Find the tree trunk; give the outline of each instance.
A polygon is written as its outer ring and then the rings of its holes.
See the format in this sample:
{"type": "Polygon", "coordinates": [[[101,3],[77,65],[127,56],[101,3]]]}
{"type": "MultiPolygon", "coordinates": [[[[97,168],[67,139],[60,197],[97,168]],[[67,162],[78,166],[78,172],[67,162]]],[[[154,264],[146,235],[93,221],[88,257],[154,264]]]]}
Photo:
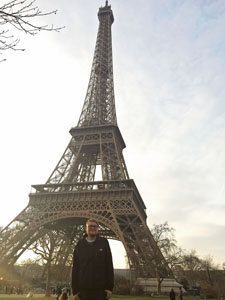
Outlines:
{"type": "Polygon", "coordinates": [[[158,275],[157,278],[157,295],[160,296],[161,294],[161,284],[163,280],[163,278],[160,278],[158,275]]]}
{"type": "Polygon", "coordinates": [[[51,277],[51,261],[50,259],[47,263],[46,274],[46,286],[45,293],[45,297],[50,297],[51,295],[50,287],[51,277]]]}

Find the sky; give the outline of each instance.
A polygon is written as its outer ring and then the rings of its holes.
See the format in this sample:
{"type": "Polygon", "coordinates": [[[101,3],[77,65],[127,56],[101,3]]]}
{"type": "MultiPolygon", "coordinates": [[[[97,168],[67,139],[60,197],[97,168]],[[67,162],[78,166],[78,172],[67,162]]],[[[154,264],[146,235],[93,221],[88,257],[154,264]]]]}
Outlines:
{"type": "MultiPolygon", "coordinates": [[[[161,224],[167,221],[174,229],[178,245],[187,251],[194,249],[202,259],[210,255],[218,265],[225,261],[225,83],[225,0],[138,0],[110,0],[115,21],[112,27],[113,57],[115,97],[118,124],[126,145],[123,152],[130,178],[134,180],[147,208],[147,223],[150,229],[156,224],[161,224]]],[[[97,34],[98,24],[97,13],[100,6],[104,6],[104,0],[70,0],[64,1],[54,0],[37,0],[36,3],[43,12],[58,9],[58,14],[44,18],[41,24],[52,24],[66,27],[59,32],[41,32],[35,36],[15,33],[22,39],[20,44],[26,51],[8,51],[1,54],[1,58],[7,58],[0,65],[1,100],[0,105],[0,125],[1,143],[0,152],[1,212],[0,225],[5,226],[19,214],[28,203],[32,184],[41,184],[45,183],[64,151],[70,139],[69,129],[77,125],[84,101],[89,79],[97,34]]],[[[112,247],[114,266],[118,268],[125,267],[123,246],[118,242],[113,242],[112,247]]],[[[1,5],[6,0],[0,0],[1,5]]]]}

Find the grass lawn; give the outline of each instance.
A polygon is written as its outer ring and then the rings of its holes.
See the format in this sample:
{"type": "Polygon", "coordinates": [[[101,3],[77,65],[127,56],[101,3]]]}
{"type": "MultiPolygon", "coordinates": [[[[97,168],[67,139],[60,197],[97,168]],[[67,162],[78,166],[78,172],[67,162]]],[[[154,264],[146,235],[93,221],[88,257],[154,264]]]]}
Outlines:
{"type": "MultiPolygon", "coordinates": [[[[117,300],[121,299],[126,300],[145,300],[149,299],[154,300],[169,300],[169,298],[167,297],[159,297],[141,296],[133,296],[119,295],[115,295],[109,300],[117,300]]],[[[0,300],[26,300],[30,299],[39,300],[55,300],[56,298],[56,296],[55,295],[51,297],[44,297],[42,296],[37,298],[37,297],[30,298],[26,298],[26,296],[22,297],[15,297],[17,296],[12,297],[8,296],[4,297],[4,295],[0,295],[0,300]]],[[[73,297],[69,297],[69,300],[73,300],[73,297]]]]}
{"type": "Polygon", "coordinates": [[[149,299],[154,300],[169,300],[169,297],[163,296],[165,297],[160,297],[144,296],[138,296],[122,295],[112,295],[114,296],[110,299],[113,300],[117,300],[122,299],[127,300],[131,299],[129,300],[145,300],[149,299]]]}
{"type": "MultiPolygon", "coordinates": [[[[121,295],[113,295],[113,297],[109,300],[117,300],[121,299],[128,300],[148,300],[146,299],[153,300],[169,300],[169,297],[163,296],[165,297],[161,297],[143,296],[139,296],[121,295]]],[[[43,296],[36,298],[38,297],[31,298],[21,297],[15,297],[17,296],[12,297],[8,296],[4,297],[4,295],[0,294],[0,300],[26,300],[30,299],[41,300],[55,300],[56,298],[56,296],[55,295],[51,297],[43,297],[43,296]]],[[[187,300],[191,300],[195,299],[198,300],[201,298],[197,297],[185,297],[182,299],[187,300]]],[[[70,297],[69,300],[73,300],[73,297],[70,297]]],[[[203,299],[206,300],[208,299],[203,299]]],[[[210,300],[212,300],[211,298],[210,300]]],[[[178,297],[177,298],[178,300],[178,297]]]]}
{"type": "MultiPolygon", "coordinates": [[[[139,296],[121,295],[113,295],[113,297],[109,300],[120,300],[118,299],[125,300],[145,300],[149,299],[154,300],[169,300],[169,298],[167,297],[157,297],[143,296],[139,296]]],[[[51,297],[44,297],[42,296],[37,298],[37,297],[30,298],[26,298],[26,296],[22,297],[16,297],[16,295],[12,297],[8,296],[4,297],[5,296],[1,294],[0,296],[0,300],[26,300],[30,299],[39,300],[55,300],[56,298],[56,296],[54,295],[51,297]]],[[[73,300],[73,296],[72,298],[70,295],[69,300],[73,300]]]]}

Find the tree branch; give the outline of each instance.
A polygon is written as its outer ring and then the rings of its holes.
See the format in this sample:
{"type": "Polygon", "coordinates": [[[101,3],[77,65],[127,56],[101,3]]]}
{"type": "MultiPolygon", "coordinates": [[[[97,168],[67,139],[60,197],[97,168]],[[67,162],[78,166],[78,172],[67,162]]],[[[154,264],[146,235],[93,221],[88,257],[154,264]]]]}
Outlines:
{"type": "Polygon", "coordinates": [[[18,50],[22,51],[26,49],[17,47],[21,39],[15,37],[11,32],[10,27],[14,27],[16,30],[21,31],[27,34],[34,35],[41,31],[54,31],[59,32],[63,27],[55,27],[52,25],[39,25],[38,23],[39,19],[51,15],[56,14],[58,10],[54,10],[49,12],[42,12],[35,4],[36,0],[14,0],[5,4],[0,7],[0,25],[4,27],[0,33],[0,50],[4,51],[9,49],[14,50],[18,50]],[[37,23],[34,22],[37,20],[37,23]]]}

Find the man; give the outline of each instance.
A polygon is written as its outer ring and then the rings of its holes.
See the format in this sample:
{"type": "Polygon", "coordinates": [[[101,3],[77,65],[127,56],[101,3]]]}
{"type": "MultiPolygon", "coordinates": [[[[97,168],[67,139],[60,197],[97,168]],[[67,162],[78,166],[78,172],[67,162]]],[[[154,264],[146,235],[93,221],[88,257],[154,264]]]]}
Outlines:
{"type": "Polygon", "coordinates": [[[114,278],[112,258],[111,252],[107,238],[99,237],[98,232],[98,222],[93,219],[89,219],[86,223],[86,233],[82,239],[78,241],[74,251],[73,261],[72,276],[72,289],[74,297],[74,300],[102,300],[109,299],[111,296],[114,283],[114,278]]]}
{"type": "Polygon", "coordinates": [[[179,299],[182,300],[183,300],[183,294],[182,287],[179,287],[179,299]]]}
{"type": "Polygon", "coordinates": [[[170,300],[175,300],[175,293],[172,287],[171,290],[169,294],[169,296],[170,300]]]}

